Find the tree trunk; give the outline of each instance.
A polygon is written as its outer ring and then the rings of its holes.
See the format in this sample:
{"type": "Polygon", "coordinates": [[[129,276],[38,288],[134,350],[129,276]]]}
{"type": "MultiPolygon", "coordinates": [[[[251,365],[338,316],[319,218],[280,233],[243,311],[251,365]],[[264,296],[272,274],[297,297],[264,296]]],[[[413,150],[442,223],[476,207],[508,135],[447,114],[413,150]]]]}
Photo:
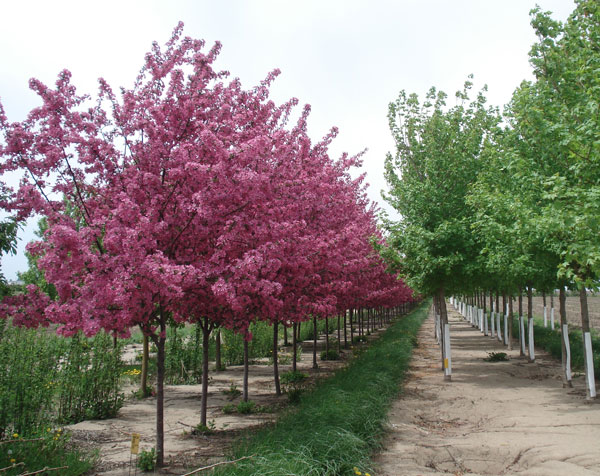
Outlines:
{"type": "Polygon", "coordinates": [[[216,363],[216,369],[215,369],[217,372],[222,370],[221,349],[221,331],[219,328],[216,333],[215,340],[216,363]]]}
{"type": "Polygon", "coordinates": [[[318,368],[317,357],[317,319],[315,314],[313,317],[313,364],[312,368],[316,369],[318,368]]]}
{"type": "Polygon", "coordinates": [[[450,381],[451,379],[452,368],[451,361],[450,330],[448,321],[448,317],[444,294],[444,289],[440,288],[438,291],[438,297],[441,315],[440,315],[443,326],[443,336],[442,340],[443,342],[444,372],[444,381],[450,381]]]}
{"type": "Polygon", "coordinates": [[[354,309],[350,309],[349,313],[350,329],[350,335],[351,337],[350,342],[352,346],[354,343],[354,332],[353,321],[354,309]]]}
{"type": "Polygon", "coordinates": [[[148,382],[148,373],[149,351],[149,339],[148,337],[144,332],[143,337],[142,365],[141,372],[141,383],[140,390],[143,398],[147,397],[149,394],[147,380],[148,382]]]}
{"type": "Polygon", "coordinates": [[[207,426],[207,406],[208,394],[209,372],[209,342],[210,334],[212,329],[207,316],[203,319],[202,330],[202,383],[201,406],[201,425],[207,426]]]}
{"type": "Polygon", "coordinates": [[[341,354],[341,312],[339,312],[337,318],[337,341],[338,339],[337,350],[338,354],[341,354]]]}
{"type": "Polygon", "coordinates": [[[347,331],[347,312],[345,309],[343,318],[344,336],[344,348],[346,349],[348,348],[347,331]]]}
{"type": "Polygon", "coordinates": [[[284,328],[283,326],[284,332],[284,342],[283,344],[286,348],[289,344],[288,339],[288,329],[287,325],[284,324],[284,328]]]}
{"type": "Polygon", "coordinates": [[[244,337],[243,346],[244,361],[243,384],[243,401],[246,402],[248,401],[248,384],[249,366],[248,345],[248,341],[244,337]]]}
{"type": "Polygon", "coordinates": [[[325,331],[326,335],[326,345],[325,349],[326,353],[326,358],[328,361],[329,357],[329,323],[327,315],[325,318],[326,327],[325,331]]]}
{"type": "Polygon", "coordinates": [[[544,292],[542,292],[543,304],[543,322],[544,328],[547,328],[548,327],[548,323],[547,308],[546,293],[544,292]]]}
{"type": "Polygon", "coordinates": [[[551,329],[554,330],[554,319],[555,315],[554,302],[554,290],[551,294],[551,302],[550,317],[550,321],[551,329]]]}
{"type": "Polygon", "coordinates": [[[505,341],[507,346],[509,350],[513,350],[513,334],[512,336],[513,329],[513,301],[512,296],[508,296],[508,307],[509,305],[508,318],[506,315],[504,319],[508,319],[508,325],[504,325],[505,333],[505,341]]]}
{"type": "Polygon", "coordinates": [[[295,372],[297,371],[297,330],[298,324],[297,322],[293,322],[293,326],[292,331],[293,329],[292,344],[293,353],[292,360],[292,371],[295,372]]]}
{"type": "Polygon", "coordinates": [[[533,307],[533,293],[531,284],[529,284],[527,288],[528,296],[527,294],[528,302],[528,311],[527,315],[528,319],[528,362],[532,363],[535,362],[534,330],[533,307]]]}
{"type": "Polygon", "coordinates": [[[274,375],[275,391],[277,396],[281,396],[281,390],[279,377],[278,360],[278,322],[273,323],[273,351],[272,349],[273,357],[273,367],[274,375]]]}
{"type": "Polygon", "coordinates": [[[562,363],[565,380],[564,386],[569,388],[573,387],[572,381],[571,364],[570,344],[569,339],[568,325],[566,311],[566,295],[565,288],[562,284],[559,288],[559,309],[561,324],[561,347],[562,363]]]}
{"type": "Polygon", "coordinates": [[[525,356],[525,338],[524,334],[523,311],[522,288],[519,288],[518,303],[519,330],[519,340],[520,356],[525,356]]]}
{"type": "Polygon", "coordinates": [[[587,290],[583,285],[580,291],[580,300],[581,312],[582,328],[584,351],[584,359],[586,378],[586,397],[588,400],[595,399],[596,395],[594,368],[594,362],[592,349],[592,345],[589,321],[589,315],[587,297],[587,290]]]}
{"type": "Polygon", "coordinates": [[[158,336],[154,335],[153,338],[157,348],[157,391],[156,414],[156,466],[161,468],[164,464],[164,387],[165,365],[165,354],[166,326],[163,318],[159,326],[160,333],[158,336]]]}

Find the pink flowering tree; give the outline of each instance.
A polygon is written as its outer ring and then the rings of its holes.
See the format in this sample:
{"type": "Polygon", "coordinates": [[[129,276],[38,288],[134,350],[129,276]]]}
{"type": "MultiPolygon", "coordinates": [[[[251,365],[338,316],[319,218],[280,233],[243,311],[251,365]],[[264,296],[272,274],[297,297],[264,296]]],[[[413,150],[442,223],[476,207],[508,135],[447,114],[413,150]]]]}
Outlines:
{"type": "MultiPolygon", "coordinates": [[[[166,329],[170,322],[201,321],[206,336],[215,324],[244,329],[247,314],[236,311],[243,305],[224,298],[222,290],[229,270],[223,263],[231,258],[228,241],[233,238],[232,230],[244,223],[266,203],[264,184],[272,179],[268,162],[277,133],[284,123],[294,102],[277,107],[268,99],[268,87],[277,72],[252,91],[242,90],[238,80],[222,83],[227,74],[217,72],[211,67],[220,49],[219,43],[205,54],[202,41],[181,37],[181,23],[163,50],[155,43],[132,89],[123,89],[118,97],[104,80],[100,80],[98,100],[90,104],[90,98],[77,93],[68,71],[62,71],[53,89],[34,79],[29,84],[43,102],[22,123],[10,123],[0,108],[0,125],[5,139],[0,145],[1,173],[20,171],[24,175],[18,187],[9,192],[1,205],[22,219],[37,213],[48,218],[45,240],[30,245],[29,252],[39,257],[38,264],[58,292],[57,300],[51,301],[33,286],[25,296],[6,302],[2,309],[3,316],[14,315],[17,323],[28,325],[57,323],[59,332],[68,336],[79,330],[90,336],[102,329],[125,336],[133,326],[141,327],[157,346],[157,463],[163,464],[163,388],[166,329]]],[[[238,263],[251,276],[255,265],[248,256],[238,263]]],[[[265,284],[261,294],[272,296],[276,289],[265,284]]],[[[239,248],[236,255],[245,256],[239,248]]]]}

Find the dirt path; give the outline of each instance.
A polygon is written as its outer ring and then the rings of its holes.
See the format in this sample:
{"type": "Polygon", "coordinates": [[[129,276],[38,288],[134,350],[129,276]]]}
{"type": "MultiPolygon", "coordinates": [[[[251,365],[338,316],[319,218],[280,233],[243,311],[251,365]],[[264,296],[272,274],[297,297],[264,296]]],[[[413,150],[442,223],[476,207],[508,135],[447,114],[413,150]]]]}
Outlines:
{"type": "Polygon", "coordinates": [[[438,348],[433,337],[433,317],[427,320],[420,332],[419,345],[415,350],[410,377],[406,383],[402,398],[396,401],[390,414],[390,433],[384,444],[385,449],[376,459],[378,466],[377,475],[485,474],[490,475],[512,474],[549,476],[600,475],[600,402],[586,403],[583,376],[574,379],[575,389],[563,389],[560,362],[536,349],[536,362],[531,364],[519,356],[519,350],[509,351],[494,338],[486,337],[448,306],[450,315],[453,375],[452,382],[444,382],[438,348]],[[489,363],[483,360],[491,351],[508,353],[510,362],[489,363]]]}

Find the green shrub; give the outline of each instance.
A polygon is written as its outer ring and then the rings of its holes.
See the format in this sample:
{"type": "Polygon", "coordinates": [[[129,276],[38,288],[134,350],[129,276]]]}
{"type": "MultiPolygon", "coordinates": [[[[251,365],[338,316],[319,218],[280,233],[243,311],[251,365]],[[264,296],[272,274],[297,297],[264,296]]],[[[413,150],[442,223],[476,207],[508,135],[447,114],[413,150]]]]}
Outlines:
{"type": "Polygon", "coordinates": [[[337,351],[333,349],[331,349],[327,352],[328,351],[322,351],[320,354],[320,359],[323,361],[334,361],[339,360],[340,357],[337,351]]]}
{"type": "Polygon", "coordinates": [[[227,396],[231,400],[241,395],[242,393],[237,387],[234,383],[230,384],[230,385],[229,389],[225,390],[222,391],[223,394],[227,396]]]}
{"type": "Polygon", "coordinates": [[[141,469],[142,471],[146,472],[153,471],[156,466],[156,459],[155,448],[152,448],[148,451],[143,449],[138,456],[137,463],[137,467],[141,469]]]}
{"type": "Polygon", "coordinates": [[[492,362],[499,362],[508,361],[509,359],[506,353],[504,352],[490,352],[489,354],[488,352],[488,357],[484,359],[485,361],[492,362]]]}
{"type": "Polygon", "coordinates": [[[201,382],[202,372],[202,338],[201,329],[199,327],[172,327],[167,330],[167,337],[165,345],[165,383],[174,385],[181,384],[196,384],[201,382]],[[191,330],[194,335],[189,335],[191,330]]]}
{"type": "Polygon", "coordinates": [[[62,366],[57,384],[58,394],[58,407],[57,422],[62,423],[74,423],[87,419],[102,419],[114,417],[123,405],[124,396],[120,391],[120,380],[123,373],[124,364],[121,359],[122,342],[117,341],[117,346],[113,347],[113,338],[104,332],[100,332],[91,339],[87,339],[80,333],[71,338],[67,350],[62,359],[62,366]]]}
{"type": "Polygon", "coordinates": [[[232,403],[227,403],[229,404],[224,405],[222,409],[222,412],[225,414],[231,414],[236,412],[237,411],[237,407],[236,405],[232,403]]]}
{"type": "Polygon", "coordinates": [[[41,428],[35,433],[29,432],[25,438],[17,432],[6,436],[10,439],[3,442],[0,452],[0,468],[3,468],[2,476],[16,476],[20,474],[27,474],[39,471],[42,474],[59,474],[63,476],[75,476],[86,474],[94,465],[98,457],[97,452],[85,452],[78,449],[70,442],[70,435],[61,429],[56,429],[49,427],[41,428]],[[64,467],[59,472],[43,473],[44,468],[64,467]],[[6,469],[13,465],[12,469],[6,469]]]}
{"type": "Polygon", "coordinates": [[[237,412],[241,414],[249,414],[255,412],[256,408],[256,403],[250,400],[248,401],[242,401],[238,403],[237,408],[237,412]]]}
{"type": "Polygon", "coordinates": [[[352,341],[354,343],[366,343],[368,340],[366,335],[357,335],[356,337],[355,335],[352,341]]]}

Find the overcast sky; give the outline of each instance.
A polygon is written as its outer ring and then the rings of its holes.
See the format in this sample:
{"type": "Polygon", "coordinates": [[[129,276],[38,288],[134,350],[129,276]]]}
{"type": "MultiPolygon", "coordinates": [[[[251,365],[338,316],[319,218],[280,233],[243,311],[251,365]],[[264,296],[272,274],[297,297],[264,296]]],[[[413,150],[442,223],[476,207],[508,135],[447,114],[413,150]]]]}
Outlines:
{"type": "MultiPolygon", "coordinates": [[[[507,102],[516,86],[524,79],[531,79],[527,53],[535,40],[528,13],[536,4],[555,13],[553,17],[564,21],[575,6],[572,0],[303,0],[211,0],[105,0],[99,1],[23,0],[3,3],[0,19],[0,97],[10,121],[23,120],[30,109],[40,104],[28,87],[31,76],[53,85],[59,71],[68,68],[79,91],[96,94],[98,77],[104,77],[117,91],[119,86],[130,87],[154,39],[164,45],[179,20],[185,23],[184,35],[206,39],[208,47],[218,39],[224,45],[216,67],[229,71],[250,89],[276,67],[283,72],[272,87],[272,97],[279,102],[294,97],[313,106],[308,131],[316,141],[333,126],[339,127],[340,133],[331,150],[335,158],[344,151],[355,153],[367,148],[363,168],[367,173],[370,198],[383,206],[379,191],[384,188],[383,165],[385,154],[393,148],[386,117],[388,103],[396,98],[400,90],[422,94],[432,85],[452,95],[462,85],[468,74],[474,74],[476,89],[487,83],[489,103],[500,106],[507,102]]],[[[20,254],[1,258],[3,271],[7,279],[16,279],[16,272],[27,269],[22,249],[33,237],[31,224],[21,233],[20,254]]]]}

